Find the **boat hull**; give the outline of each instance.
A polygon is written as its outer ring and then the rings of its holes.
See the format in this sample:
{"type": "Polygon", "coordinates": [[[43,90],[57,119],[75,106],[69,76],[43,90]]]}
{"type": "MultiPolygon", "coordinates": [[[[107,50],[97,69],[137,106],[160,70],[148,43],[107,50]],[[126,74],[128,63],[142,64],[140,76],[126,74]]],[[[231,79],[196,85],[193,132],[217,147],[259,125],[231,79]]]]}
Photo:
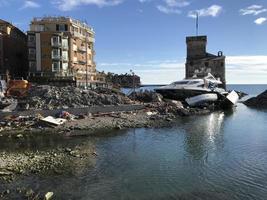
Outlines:
{"type": "Polygon", "coordinates": [[[211,93],[207,93],[209,94],[204,94],[200,95],[185,99],[186,103],[190,106],[197,106],[204,105],[206,103],[214,102],[218,100],[218,98],[217,94],[211,93]]]}
{"type": "Polygon", "coordinates": [[[164,98],[178,100],[182,101],[188,98],[200,95],[209,93],[213,93],[212,91],[206,90],[194,90],[176,89],[155,89],[155,91],[163,96],[164,98]]]}

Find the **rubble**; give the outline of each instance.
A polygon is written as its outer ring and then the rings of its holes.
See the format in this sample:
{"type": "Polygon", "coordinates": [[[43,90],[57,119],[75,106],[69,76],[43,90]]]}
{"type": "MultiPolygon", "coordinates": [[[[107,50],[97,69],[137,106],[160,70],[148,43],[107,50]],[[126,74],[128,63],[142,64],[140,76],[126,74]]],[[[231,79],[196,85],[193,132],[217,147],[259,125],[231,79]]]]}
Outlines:
{"type": "Polygon", "coordinates": [[[84,90],[74,87],[69,86],[65,87],[59,87],[53,86],[44,85],[40,86],[34,86],[29,90],[29,94],[23,98],[19,99],[19,110],[33,110],[40,109],[45,110],[64,109],[71,108],[86,107],[94,105],[111,105],[130,104],[131,100],[122,93],[109,89],[84,90]]]}
{"type": "Polygon", "coordinates": [[[245,105],[251,107],[260,108],[267,109],[267,90],[265,91],[259,95],[255,97],[253,97],[244,102],[245,105]]]}
{"type": "Polygon", "coordinates": [[[129,96],[129,98],[132,100],[138,101],[146,103],[155,103],[162,102],[163,100],[162,94],[161,96],[160,94],[153,91],[144,90],[146,91],[132,92],[129,96]]]}

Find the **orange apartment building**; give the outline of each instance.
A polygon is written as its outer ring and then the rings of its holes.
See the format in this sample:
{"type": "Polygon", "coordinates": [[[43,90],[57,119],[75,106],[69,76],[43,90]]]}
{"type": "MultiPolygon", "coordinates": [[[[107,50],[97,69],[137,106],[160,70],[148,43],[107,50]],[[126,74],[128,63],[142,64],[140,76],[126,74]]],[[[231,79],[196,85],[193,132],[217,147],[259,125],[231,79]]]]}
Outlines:
{"type": "Polygon", "coordinates": [[[92,86],[104,81],[100,81],[98,72],[96,70],[96,63],[94,62],[95,50],[94,52],[95,34],[92,28],[85,23],[68,17],[44,17],[42,18],[34,18],[30,25],[30,31],[28,31],[28,48],[29,70],[29,76],[30,80],[37,80],[61,82],[72,81],[78,86],[92,86]]]}

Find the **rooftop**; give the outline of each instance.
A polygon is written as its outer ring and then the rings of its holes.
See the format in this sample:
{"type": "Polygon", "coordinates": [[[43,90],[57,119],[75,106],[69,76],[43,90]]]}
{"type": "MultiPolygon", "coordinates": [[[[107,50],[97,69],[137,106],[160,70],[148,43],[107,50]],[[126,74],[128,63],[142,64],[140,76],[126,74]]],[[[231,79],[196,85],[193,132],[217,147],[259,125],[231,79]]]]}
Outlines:
{"type": "Polygon", "coordinates": [[[30,23],[36,23],[45,22],[56,23],[69,22],[74,24],[85,29],[90,30],[88,31],[93,31],[93,27],[92,29],[86,22],[83,22],[79,20],[69,17],[59,16],[47,16],[45,17],[37,17],[33,18],[32,22],[30,23]]]}
{"type": "Polygon", "coordinates": [[[207,36],[190,36],[186,37],[186,42],[193,41],[207,41],[207,36]]]}

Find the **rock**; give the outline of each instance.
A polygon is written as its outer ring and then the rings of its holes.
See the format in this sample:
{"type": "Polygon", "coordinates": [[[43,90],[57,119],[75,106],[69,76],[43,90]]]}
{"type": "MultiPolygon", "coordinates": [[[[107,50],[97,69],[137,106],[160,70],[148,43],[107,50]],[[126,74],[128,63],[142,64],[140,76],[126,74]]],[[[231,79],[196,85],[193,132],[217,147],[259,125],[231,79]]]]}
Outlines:
{"type": "Polygon", "coordinates": [[[19,134],[15,137],[18,138],[23,138],[23,135],[21,134],[19,134]]]}
{"type": "Polygon", "coordinates": [[[119,130],[121,130],[123,128],[119,125],[118,124],[115,128],[119,130]]]}
{"type": "Polygon", "coordinates": [[[182,102],[174,100],[165,99],[165,100],[170,106],[174,106],[178,108],[183,108],[183,106],[182,102]]]}
{"type": "Polygon", "coordinates": [[[146,103],[155,103],[162,102],[163,97],[159,94],[153,91],[152,91],[144,90],[146,91],[134,92],[129,95],[129,97],[131,100],[135,100],[146,103]]]}
{"type": "Polygon", "coordinates": [[[32,189],[28,189],[26,192],[25,196],[28,197],[32,197],[34,195],[34,191],[32,189]]]}
{"type": "Polygon", "coordinates": [[[168,122],[174,121],[170,118],[166,118],[166,121],[170,121],[168,122]]]}
{"type": "Polygon", "coordinates": [[[262,93],[256,97],[251,98],[244,102],[245,105],[251,107],[259,108],[263,108],[266,109],[267,107],[267,89],[266,91],[262,93]]]}
{"type": "Polygon", "coordinates": [[[53,192],[49,192],[45,194],[45,200],[51,200],[54,194],[53,192]]]}

